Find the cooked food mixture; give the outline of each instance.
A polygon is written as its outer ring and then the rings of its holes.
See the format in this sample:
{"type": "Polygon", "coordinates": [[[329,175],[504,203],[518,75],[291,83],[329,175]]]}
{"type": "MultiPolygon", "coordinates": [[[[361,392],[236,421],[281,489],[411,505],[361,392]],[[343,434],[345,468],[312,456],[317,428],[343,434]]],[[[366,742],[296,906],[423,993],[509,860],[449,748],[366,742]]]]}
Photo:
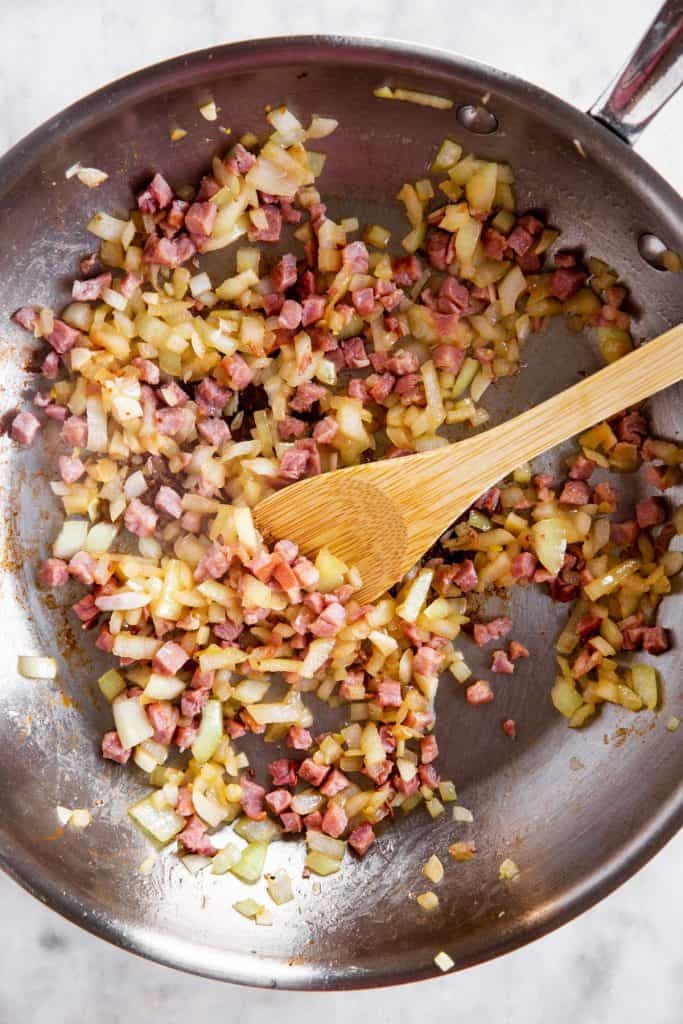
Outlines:
{"type": "MultiPolygon", "coordinates": [[[[38,578],[46,589],[77,581],[84,589],[72,610],[115,664],[98,682],[113,714],[101,755],[122,765],[132,760],[154,788],[129,814],[157,844],[177,843],[188,864],[254,882],[264,871],[268,843],[284,833],[303,835],[307,870],[323,876],[338,870],[347,848],[366,856],[384,819],[412,811],[473,821],[439,770],[433,699],[443,672],[454,701],[488,704],[528,652],[508,617],[482,618],[482,595],[537,585],[554,601],[573,605],[557,644],[559,672],[549,696],[572,728],[583,725],[606,700],[634,711],[658,706],[657,676],[649,660],[626,662],[623,652],[662,653],[670,644],[669,632],[656,622],[658,606],[683,562],[669,541],[683,530],[683,510],[671,513],[660,492],[680,481],[681,448],[651,436],[643,413],[629,410],[583,434],[558,480],[522,465],[513,477],[486,493],[397,588],[373,604],[358,604],[359,574],[325,549],[309,560],[289,540],[262,538],[249,510],[268,494],[296,480],[371,458],[396,458],[447,443],[446,427],[479,428],[489,420],[481,401],[493,381],[519,373],[523,341],[555,315],[566,316],[572,329],[595,328],[603,357],[611,362],[633,347],[625,289],[607,264],[557,248],[559,233],[534,215],[516,213],[511,167],[467,155],[450,139],[438,149],[429,176],[400,188],[409,230],[395,243],[382,225],[330,219],[315,184],[326,158],[305,145],[334,131],[335,121],[315,117],[307,130],[282,107],[267,115],[273,131],[265,144],[246,136],[193,188],[155,174],[127,218],[98,212],[87,225],[100,247],[82,260],[70,303],[58,316],[48,307],[23,307],[14,319],[45,343],[44,387],[11,424],[15,441],[31,445],[41,427],[60,431],[64,449],[52,487],[66,518],[38,578]],[[617,518],[618,474],[641,470],[654,493],[617,518]],[[256,779],[239,741],[250,732],[277,746],[265,779],[256,779]],[[457,643],[462,629],[491,651],[487,678],[474,678],[457,643]],[[323,734],[314,724],[320,701],[338,709],[340,726],[323,734]],[[224,258],[222,273],[209,275],[199,257],[224,258]]],[[[275,903],[291,899],[291,881],[281,871],[268,882],[275,903]]],[[[268,924],[268,912],[252,899],[236,906],[246,916],[268,924]]],[[[477,851],[470,841],[450,846],[452,860],[468,861],[477,851]]],[[[424,875],[438,885],[444,866],[431,857],[424,875]]],[[[511,740],[524,725],[508,717],[498,725],[511,740]]],[[[419,896],[425,910],[439,906],[431,890],[419,896]]],[[[43,659],[26,674],[50,675],[43,659]]]]}

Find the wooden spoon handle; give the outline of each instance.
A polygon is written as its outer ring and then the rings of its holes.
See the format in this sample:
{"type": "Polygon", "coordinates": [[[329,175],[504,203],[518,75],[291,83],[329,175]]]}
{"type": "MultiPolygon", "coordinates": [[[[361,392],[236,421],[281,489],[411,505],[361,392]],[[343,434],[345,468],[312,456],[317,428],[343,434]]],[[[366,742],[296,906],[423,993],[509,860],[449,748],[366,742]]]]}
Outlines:
{"type": "Polygon", "coordinates": [[[436,451],[435,455],[448,453],[454,469],[462,458],[477,459],[477,487],[484,491],[520,465],[601,421],[683,379],[683,325],[679,325],[562,392],[506,422],[467,440],[436,451]]]}

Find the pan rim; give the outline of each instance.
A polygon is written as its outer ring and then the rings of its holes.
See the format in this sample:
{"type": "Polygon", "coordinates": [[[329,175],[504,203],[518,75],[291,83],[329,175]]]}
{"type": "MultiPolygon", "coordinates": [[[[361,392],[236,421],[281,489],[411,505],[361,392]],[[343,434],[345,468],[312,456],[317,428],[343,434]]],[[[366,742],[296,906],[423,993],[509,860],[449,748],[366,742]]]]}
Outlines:
{"type": "MultiPolygon", "coordinates": [[[[633,187],[676,210],[676,229],[683,232],[683,199],[651,166],[608,129],[557,96],[506,72],[447,50],[397,40],[365,36],[327,35],[268,36],[197,50],[151,65],[111,82],[68,106],[28,134],[0,158],[0,196],[10,190],[60,137],[82,130],[131,103],[146,99],[165,88],[197,87],[203,76],[298,62],[319,64],[335,59],[347,64],[365,64],[370,60],[380,68],[395,72],[420,70],[452,81],[460,74],[488,89],[498,83],[510,101],[524,105],[541,103],[549,121],[561,120],[566,134],[575,131],[598,162],[619,159],[633,187]]],[[[359,989],[412,982],[439,975],[432,965],[410,967],[396,960],[354,969],[316,961],[295,967],[281,960],[258,959],[246,953],[222,958],[200,945],[120,920],[108,921],[95,901],[82,899],[75,890],[63,890],[39,870],[29,851],[19,849],[3,829],[0,866],[29,893],[74,923],[117,946],[161,964],[219,980],[258,987],[318,990],[359,989]]],[[[455,966],[459,969],[485,962],[543,936],[594,905],[634,874],[683,826],[683,783],[678,783],[664,803],[657,804],[647,825],[626,845],[614,852],[596,872],[580,876],[569,888],[535,911],[532,923],[522,917],[498,942],[488,942],[486,933],[470,955],[455,966]]]]}

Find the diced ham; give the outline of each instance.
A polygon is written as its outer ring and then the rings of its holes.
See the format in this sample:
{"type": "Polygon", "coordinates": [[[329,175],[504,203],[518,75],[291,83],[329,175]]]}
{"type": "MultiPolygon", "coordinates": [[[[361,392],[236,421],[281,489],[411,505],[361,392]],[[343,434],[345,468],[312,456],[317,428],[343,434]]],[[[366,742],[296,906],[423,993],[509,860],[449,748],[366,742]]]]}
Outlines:
{"type": "Polygon", "coordinates": [[[639,446],[647,435],[648,431],[648,426],[647,422],[643,416],[636,412],[626,414],[620,418],[613,424],[616,434],[620,441],[637,445],[639,446]]]}
{"type": "Polygon", "coordinates": [[[51,380],[55,380],[59,373],[59,356],[57,352],[51,350],[45,357],[42,364],[41,371],[42,375],[47,379],[51,380]]]}
{"type": "Polygon", "coordinates": [[[377,683],[375,697],[378,704],[384,708],[389,707],[393,707],[397,708],[401,706],[402,699],[401,692],[401,685],[399,681],[388,678],[383,678],[377,683]]]}
{"type": "Polygon", "coordinates": [[[301,325],[302,311],[302,306],[295,299],[286,299],[283,304],[278,318],[278,322],[280,327],[285,330],[295,330],[301,325]]]}
{"type": "Polygon", "coordinates": [[[389,373],[383,373],[380,375],[372,375],[367,378],[366,385],[369,394],[372,399],[379,404],[383,403],[391,393],[396,382],[395,377],[389,373]]]}
{"type": "Polygon", "coordinates": [[[431,734],[420,739],[420,759],[423,764],[428,764],[436,760],[439,754],[438,744],[435,736],[431,734]]]}
{"type": "Polygon", "coordinates": [[[512,621],[507,617],[497,617],[487,623],[475,623],[473,629],[474,640],[477,645],[482,646],[492,640],[502,638],[508,635],[512,628],[512,621]]]}
{"type": "MultiPolygon", "coordinates": [[[[135,291],[142,283],[142,278],[132,273],[127,273],[123,279],[120,282],[119,286],[121,294],[127,299],[131,298],[135,291]]],[[[154,383],[150,381],[149,383],[154,383]]]]}
{"type": "Polygon", "coordinates": [[[194,579],[198,582],[203,582],[209,578],[216,579],[220,579],[227,572],[230,562],[230,560],[226,552],[218,542],[214,541],[206,555],[201,559],[194,571],[194,579]]]}
{"type": "Polygon", "coordinates": [[[276,242],[280,239],[282,227],[282,217],[280,209],[275,205],[266,204],[260,207],[260,211],[265,215],[266,227],[257,227],[251,222],[248,231],[248,236],[251,241],[276,242]]]}
{"type": "Polygon", "coordinates": [[[192,788],[188,785],[184,785],[178,788],[178,797],[175,808],[176,813],[183,817],[191,817],[194,813],[194,806],[192,796],[192,788]]]}
{"type": "Polygon", "coordinates": [[[292,794],[284,789],[275,789],[265,795],[265,802],[271,812],[277,816],[288,810],[292,801],[292,794]]]}
{"type": "Polygon", "coordinates": [[[156,509],[163,514],[175,519],[180,519],[183,514],[183,508],[181,499],[177,492],[166,485],[162,485],[159,489],[154,502],[156,509]]]}
{"type": "Polygon", "coordinates": [[[513,662],[522,658],[529,657],[529,650],[521,643],[515,640],[511,640],[508,645],[508,653],[509,659],[513,662]]]}
{"type": "Polygon", "coordinates": [[[488,681],[480,680],[467,687],[466,692],[466,699],[470,704],[475,706],[491,702],[494,698],[494,694],[488,681]]]}
{"type": "MultiPolygon", "coordinates": [[[[419,370],[419,361],[413,353],[403,349],[398,349],[386,360],[386,370],[395,375],[399,376],[403,379],[406,376],[412,376],[417,374],[419,370]]],[[[396,390],[400,391],[398,384],[396,390]]]]}
{"type": "Polygon", "coordinates": [[[296,481],[306,476],[307,472],[309,457],[308,452],[304,450],[290,449],[284,453],[280,461],[279,475],[283,480],[292,481],[296,481]]]}
{"type": "MultiPolygon", "coordinates": [[[[368,393],[364,379],[358,378],[352,378],[348,383],[348,396],[361,402],[365,402],[368,397],[368,393]]],[[[392,387],[393,385],[393,378],[392,380],[392,387]]]]}
{"type": "Polygon", "coordinates": [[[313,787],[320,787],[330,770],[328,766],[318,764],[310,758],[306,758],[301,764],[299,768],[299,779],[309,782],[313,787]]]}
{"type": "Polygon", "coordinates": [[[215,203],[207,202],[194,202],[188,209],[184,219],[185,226],[191,235],[210,236],[213,229],[218,211],[218,207],[215,203]]]}
{"type": "Polygon", "coordinates": [[[536,557],[530,552],[521,552],[512,559],[511,568],[511,573],[514,579],[523,579],[532,580],[538,563],[536,557]]]}
{"type": "Polygon", "coordinates": [[[440,774],[432,763],[424,763],[419,765],[418,770],[419,777],[422,784],[433,789],[437,787],[440,781],[440,774]]]}
{"type": "Polygon", "coordinates": [[[342,807],[338,804],[330,803],[326,809],[322,819],[321,828],[324,833],[335,838],[339,838],[345,830],[348,824],[348,816],[342,807]]]}
{"type": "Polygon", "coordinates": [[[185,405],[189,399],[188,395],[178,384],[176,380],[171,380],[160,388],[157,394],[161,397],[167,406],[174,408],[185,405]]]}
{"type": "Polygon", "coordinates": [[[450,237],[448,233],[439,229],[432,229],[427,236],[427,255],[431,266],[440,271],[446,271],[448,264],[447,260],[450,241],[450,237]]]}
{"type": "Polygon", "coordinates": [[[597,484],[593,491],[593,501],[598,504],[606,504],[615,509],[618,499],[618,495],[616,490],[612,485],[607,482],[597,484]]]}
{"type": "Polygon", "coordinates": [[[507,654],[502,648],[493,652],[492,653],[492,661],[491,670],[494,672],[504,674],[513,674],[514,670],[514,666],[507,654]]]}
{"type": "Polygon", "coordinates": [[[300,412],[307,412],[311,411],[313,404],[323,398],[327,393],[326,388],[311,381],[306,381],[298,386],[294,398],[290,400],[290,407],[293,411],[300,412]]]}
{"type": "Polygon", "coordinates": [[[284,303],[284,295],[276,292],[270,292],[263,296],[263,305],[264,311],[267,317],[278,315],[284,303]]]}
{"type": "Polygon", "coordinates": [[[302,831],[302,817],[297,813],[288,811],[280,815],[284,833],[298,833],[302,831]]]}
{"type": "Polygon", "coordinates": [[[524,256],[532,246],[533,242],[533,238],[527,229],[518,223],[507,237],[507,246],[518,256],[524,256]]]}
{"type": "Polygon", "coordinates": [[[666,517],[666,507],[662,499],[655,497],[651,497],[642,499],[638,501],[635,508],[637,524],[642,529],[657,525],[665,521],[666,517]]]}
{"type": "Polygon", "coordinates": [[[669,635],[667,630],[659,626],[653,627],[645,627],[643,634],[642,643],[643,649],[652,654],[657,655],[665,652],[669,649],[670,645],[669,635]]]}
{"type": "Polygon", "coordinates": [[[11,426],[11,436],[13,440],[22,445],[26,446],[30,446],[33,442],[41,426],[40,422],[32,413],[25,411],[21,411],[13,420],[11,426]]]}
{"type": "Polygon", "coordinates": [[[297,781],[297,770],[298,764],[296,761],[285,758],[281,758],[268,763],[268,771],[275,787],[292,787],[296,785],[297,781]]]}
{"type": "Polygon", "coordinates": [[[191,719],[199,715],[208,701],[210,694],[210,688],[193,689],[186,690],[181,697],[181,713],[184,718],[191,719]]]}
{"type": "Polygon", "coordinates": [[[272,285],[276,292],[283,293],[297,283],[297,267],[295,254],[290,253],[285,253],[275,266],[271,274],[272,285]]]}
{"type": "Polygon", "coordinates": [[[178,836],[178,840],[189,853],[212,857],[217,851],[209,839],[206,835],[207,827],[204,823],[198,816],[193,814],[189,819],[184,829],[178,836]]]}
{"type": "Polygon", "coordinates": [[[346,611],[340,603],[336,602],[328,605],[314,621],[310,626],[310,630],[316,637],[332,637],[336,635],[344,625],[346,621],[346,611]]]}
{"type": "Polygon", "coordinates": [[[580,454],[575,460],[569,471],[569,478],[573,480],[587,481],[596,469],[596,463],[580,454]]]}
{"type": "Polygon", "coordinates": [[[441,667],[443,660],[441,652],[428,645],[419,646],[414,654],[412,667],[413,673],[424,676],[432,676],[437,675],[441,667]]]}
{"type": "Polygon", "coordinates": [[[157,652],[153,659],[152,665],[156,672],[166,675],[175,675],[183,666],[187,661],[189,657],[187,653],[183,647],[173,641],[167,641],[157,652]]]}
{"type": "Polygon", "coordinates": [[[22,307],[14,312],[11,319],[27,331],[33,331],[37,323],[38,317],[36,310],[32,307],[22,307]]]}
{"type": "Polygon", "coordinates": [[[627,547],[634,544],[640,532],[640,528],[638,524],[635,520],[630,520],[622,522],[610,524],[610,540],[616,547],[627,547]]]}
{"type": "Polygon", "coordinates": [[[362,317],[367,317],[372,313],[375,303],[375,296],[373,287],[363,287],[352,292],[352,302],[358,314],[362,317]]]}
{"type": "Polygon", "coordinates": [[[407,287],[417,282],[422,273],[422,265],[420,259],[415,255],[410,255],[397,258],[393,262],[393,269],[392,276],[395,283],[402,287],[407,287]]]}
{"type": "Polygon", "coordinates": [[[50,588],[65,585],[69,579],[69,572],[66,562],[58,558],[50,557],[42,564],[38,573],[38,581],[41,586],[50,588]]]}
{"type": "Polygon", "coordinates": [[[475,503],[475,507],[478,509],[488,511],[495,511],[498,507],[500,500],[500,489],[497,487],[492,487],[479,497],[475,503]]]}
{"type": "Polygon", "coordinates": [[[221,365],[225,371],[229,387],[234,391],[242,391],[252,382],[254,375],[253,371],[242,356],[236,353],[231,356],[226,357],[222,360],[221,365]]]}
{"type": "Polygon", "coordinates": [[[124,522],[126,527],[130,532],[135,534],[140,537],[152,537],[157,527],[158,517],[154,510],[136,498],[129,503],[124,514],[124,522]]]}
{"type": "MultiPolygon", "coordinates": [[[[174,198],[161,227],[169,237],[176,233],[183,227],[186,215],[190,207],[188,202],[174,198]]],[[[203,200],[209,197],[204,196],[198,196],[196,205],[204,205],[203,200]]],[[[188,226],[188,230],[194,233],[196,228],[188,226]]],[[[216,191],[219,189],[216,183],[216,191]]],[[[200,234],[203,232],[196,232],[200,234]]]]}
{"type": "Polygon", "coordinates": [[[320,788],[322,794],[330,798],[343,791],[351,784],[349,779],[342,772],[337,769],[333,768],[323,784],[320,788]]]}
{"type": "Polygon", "coordinates": [[[256,157],[245,148],[241,143],[237,143],[232,151],[229,159],[226,164],[227,168],[236,174],[243,175],[247,173],[256,163],[256,157]]]}
{"type": "Polygon", "coordinates": [[[143,382],[153,386],[159,385],[160,375],[159,367],[150,360],[138,357],[132,360],[132,364],[139,370],[139,379],[143,382]]]}
{"type": "Polygon", "coordinates": [[[582,648],[572,666],[572,674],[575,678],[579,678],[591,671],[601,663],[603,656],[598,650],[592,651],[588,648],[582,648]]]}
{"type": "Polygon", "coordinates": [[[350,369],[359,369],[368,367],[370,363],[364,344],[363,339],[359,337],[355,337],[342,341],[341,346],[346,367],[350,369]]]}
{"type": "Polygon", "coordinates": [[[196,428],[199,435],[206,442],[218,448],[231,439],[231,434],[228,425],[223,419],[214,417],[208,417],[198,422],[196,428]]]}
{"type": "Polygon", "coordinates": [[[290,440],[303,437],[307,432],[308,426],[304,421],[292,416],[288,416],[277,422],[278,435],[281,440],[290,440]]]}
{"type": "Polygon", "coordinates": [[[167,745],[171,743],[177,726],[179,715],[178,709],[167,701],[155,701],[146,705],[145,711],[154,731],[154,738],[156,742],[167,745]]]}
{"type": "Polygon", "coordinates": [[[175,732],[173,740],[177,746],[179,751],[183,752],[191,747],[197,737],[198,731],[198,727],[194,725],[179,725],[175,732]]]}
{"type": "Polygon", "coordinates": [[[99,615],[99,610],[95,604],[95,598],[93,594],[87,594],[73,605],[73,610],[83,624],[83,628],[88,628],[99,615]]]}
{"type": "Polygon", "coordinates": [[[100,299],[103,289],[111,287],[112,277],[111,273],[104,273],[95,277],[80,281],[74,281],[72,285],[72,298],[77,301],[90,301],[100,299]]]}
{"type": "Polygon", "coordinates": [[[50,404],[45,409],[45,416],[60,423],[65,421],[67,411],[65,407],[58,405],[50,404]]]}
{"type": "Polygon", "coordinates": [[[342,250],[342,261],[344,268],[354,274],[359,274],[363,275],[367,274],[369,263],[369,255],[366,245],[361,241],[356,241],[346,245],[342,250]]]}
{"type": "Polygon", "coordinates": [[[91,555],[84,551],[79,551],[70,559],[68,567],[70,576],[86,586],[92,585],[95,581],[93,574],[96,568],[96,564],[95,560],[91,555]]]}
{"type": "Polygon", "coordinates": [[[453,345],[442,344],[435,347],[431,350],[431,355],[436,368],[443,371],[457,374],[465,358],[465,352],[453,345]]]}
{"type": "Polygon", "coordinates": [[[304,556],[297,558],[293,565],[293,570],[301,586],[308,590],[314,590],[318,585],[320,578],[318,570],[312,562],[304,556]]]}
{"type": "Polygon", "coordinates": [[[511,719],[505,719],[502,724],[502,728],[505,735],[511,738],[516,738],[516,724],[515,720],[511,719]]]}
{"type": "Polygon", "coordinates": [[[85,466],[79,458],[66,456],[60,456],[58,462],[60,475],[63,481],[67,484],[72,484],[78,481],[82,477],[85,472],[85,466]]]}
{"type": "Polygon", "coordinates": [[[327,416],[315,425],[313,433],[313,438],[317,443],[326,444],[330,444],[334,439],[337,434],[339,429],[337,421],[332,416],[327,416]]]}
{"type": "Polygon", "coordinates": [[[137,196],[137,205],[141,212],[151,214],[170,206],[173,197],[173,193],[171,187],[161,174],[157,172],[154,176],[146,189],[137,196]]]}
{"type": "Polygon", "coordinates": [[[489,227],[485,227],[482,233],[482,244],[487,257],[496,261],[502,261],[508,245],[507,239],[505,235],[493,228],[489,227]]]}
{"type": "Polygon", "coordinates": [[[563,301],[573,297],[586,281],[587,276],[584,272],[572,269],[564,268],[558,268],[552,273],[550,281],[550,289],[551,295],[563,301]]]}
{"type": "Polygon", "coordinates": [[[558,499],[560,503],[581,506],[587,504],[590,500],[590,489],[583,479],[571,479],[566,482],[558,499]]]}
{"type": "Polygon", "coordinates": [[[287,745],[292,749],[305,751],[309,750],[313,743],[312,736],[308,730],[299,726],[291,726],[287,735],[287,745]]]}
{"type": "Polygon", "coordinates": [[[348,838],[348,843],[360,857],[363,857],[369,848],[376,840],[376,836],[372,827],[368,822],[364,822],[353,829],[348,838]]]}
{"type": "Polygon", "coordinates": [[[242,795],[240,801],[241,806],[246,816],[253,820],[263,820],[266,816],[264,808],[265,789],[242,775],[239,780],[239,784],[242,790],[242,795]]]}
{"type": "Polygon", "coordinates": [[[164,408],[160,409],[155,412],[155,421],[158,432],[165,436],[172,436],[180,430],[185,423],[185,416],[183,410],[179,406],[174,408],[164,408]]]}
{"type": "Polygon", "coordinates": [[[190,259],[197,251],[194,243],[187,235],[182,235],[174,239],[165,238],[151,233],[147,239],[143,252],[143,258],[146,262],[161,265],[174,269],[178,267],[184,262],[190,259]]]}
{"type": "Polygon", "coordinates": [[[324,296],[313,294],[303,299],[302,306],[302,326],[306,327],[319,321],[324,315],[327,300],[324,296]]]}
{"type": "Polygon", "coordinates": [[[102,757],[116,762],[120,764],[126,764],[132,754],[132,749],[123,748],[117,731],[113,730],[104,734],[102,740],[102,757]]]}
{"type": "Polygon", "coordinates": [[[200,408],[209,416],[217,416],[221,414],[223,409],[230,399],[231,395],[230,391],[221,387],[216,381],[209,377],[205,377],[196,389],[196,401],[200,408]]]}
{"type": "Polygon", "coordinates": [[[603,620],[598,616],[587,614],[578,623],[576,629],[581,642],[584,643],[599,631],[603,620]]]}

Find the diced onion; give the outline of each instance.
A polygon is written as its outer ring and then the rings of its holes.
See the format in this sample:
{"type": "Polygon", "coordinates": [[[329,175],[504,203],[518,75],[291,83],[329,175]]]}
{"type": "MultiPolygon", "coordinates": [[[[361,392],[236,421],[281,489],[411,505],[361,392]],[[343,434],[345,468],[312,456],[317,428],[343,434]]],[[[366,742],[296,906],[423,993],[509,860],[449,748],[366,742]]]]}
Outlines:
{"type": "Polygon", "coordinates": [[[152,737],[154,732],[138,697],[128,699],[118,700],[113,703],[112,708],[114,720],[121,744],[124,749],[129,749],[152,737]]]}
{"type": "Polygon", "coordinates": [[[54,557],[68,560],[79,551],[83,550],[89,530],[89,526],[87,520],[66,520],[63,525],[53,545],[53,553],[54,557]]]}
{"type": "Polygon", "coordinates": [[[39,656],[19,656],[17,660],[18,670],[23,677],[31,679],[52,679],[56,678],[58,669],[57,663],[55,659],[51,657],[39,656]]]}

